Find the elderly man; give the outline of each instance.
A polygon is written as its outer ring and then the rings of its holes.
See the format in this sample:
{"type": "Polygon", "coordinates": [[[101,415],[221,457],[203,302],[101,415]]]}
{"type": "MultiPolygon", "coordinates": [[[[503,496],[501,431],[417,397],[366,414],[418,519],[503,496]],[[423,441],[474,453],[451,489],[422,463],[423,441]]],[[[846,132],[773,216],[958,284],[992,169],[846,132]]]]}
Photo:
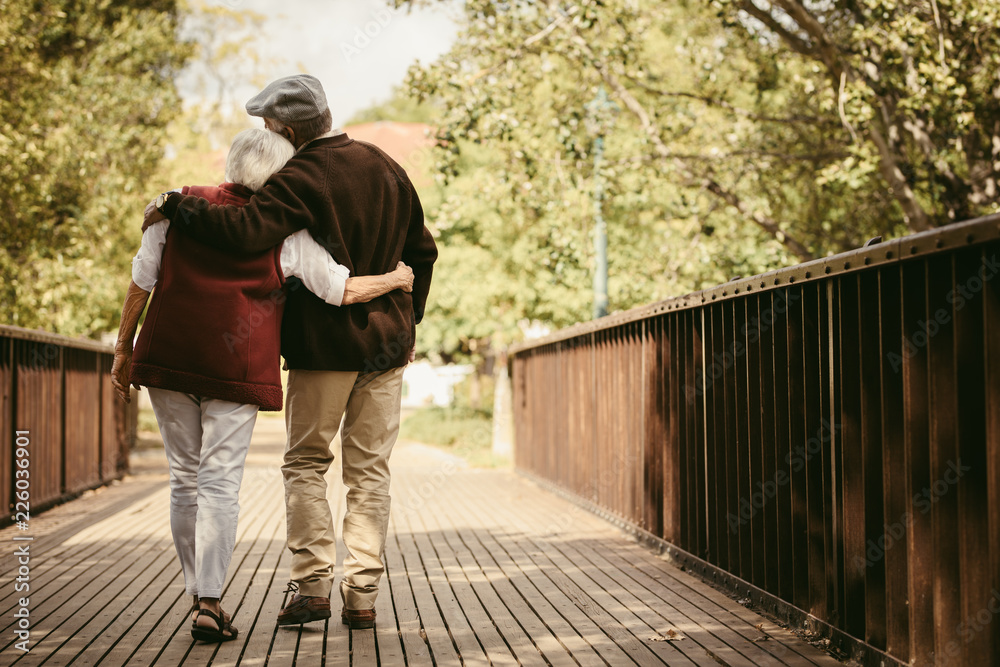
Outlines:
{"type": "Polygon", "coordinates": [[[423,315],[437,249],[424,220],[419,199],[404,170],[380,149],[335,130],[321,82],[305,74],[275,80],[246,104],[248,114],[264,118],[266,128],[287,137],[297,153],[244,208],[215,205],[194,197],[165,192],[148,211],[146,224],[167,216],[178,230],[212,246],[251,252],[267,249],[304,226],[354,276],[387,273],[401,260],[413,268],[413,293],[395,291],[362,304],[334,308],[303,289],[290,292],[282,325],[282,353],[289,368],[286,405],[287,444],[282,469],[285,485],[288,547],[292,553],[290,592],[296,593],[279,614],[278,624],[289,625],[329,618],[336,540],[324,476],[333,460],[331,444],[341,426],[343,481],[348,490],[342,536],[348,551],[344,561],[342,621],[352,628],[371,628],[375,621],[374,605],[384,567],[382,556],[390,509],[388,460],[398,433],[403,366],[407,365],[414,342],[415,326],[423,315]]]}

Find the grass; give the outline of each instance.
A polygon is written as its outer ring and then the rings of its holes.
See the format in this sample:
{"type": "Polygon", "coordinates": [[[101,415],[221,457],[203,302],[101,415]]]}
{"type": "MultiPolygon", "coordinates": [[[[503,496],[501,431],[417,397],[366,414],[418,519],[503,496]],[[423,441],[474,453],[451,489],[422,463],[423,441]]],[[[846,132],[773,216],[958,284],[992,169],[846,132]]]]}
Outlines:
{"type": "Polygon", "coordinates": [[[136,449],[162,448],[162,442],[159,427],[152,408],[139,408],[137,422],[137,440],[135,445],[136,449]]]}
{"type": "MultiPolygon", "coordinates": [[[[464,459],[473,467],[488,468],[508,467],[510,462],[507,458],[494,456],[492,452],[493,424],[490,412],[464,407],[427,407],[403,414],[399,437],[434,446],[464,459]]],[[[140,409],[138,416],[138,448],[160,447],[159,428],[152,409],[140,409]]],[[[283,418],[283,412],[260,412],[258,417],[271,418],[283,418]]]]}
{"type": "Polygon", "coordinates": [[[471,466],[488,468],[505,467],[510,463],[507,459],[493,455],[492,450],[493,427],[491,418],[488,412],[466,408],[452,408],[429,407],[419,409],[404,418],[401,426],[400,437],[434,446],[465,459],[471,466]]]}

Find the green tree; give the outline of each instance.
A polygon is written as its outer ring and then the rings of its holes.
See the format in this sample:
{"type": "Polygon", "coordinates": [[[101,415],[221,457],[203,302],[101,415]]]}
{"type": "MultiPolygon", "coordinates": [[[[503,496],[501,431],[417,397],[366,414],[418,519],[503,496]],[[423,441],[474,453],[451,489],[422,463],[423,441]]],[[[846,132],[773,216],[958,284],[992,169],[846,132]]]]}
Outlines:
{"type": "Polygon", "coordinates": [[[71,334],[93,334],[113,327],[124,289],[121,278],[139,238],[137,221],[147,200],[147,181],[163,154],[163,129],[179,108],[172,78],[183,62],[186,46],[175,38],[179,11],[174,1],[77,3],[68,1],[38,2],[0,0],[0,83],[5,93],[0,99],[0,227],[0,307],[7,323],[71,334]]]}
{"type": "MultiPolygon", "coordinates": [[[[487,280],[462,287],[481,293],[445,323],[473,335],[466,321],[485,317],[509,340],[527,320],[560,326],[589,317],[594,205],[601,206],[608,224],[611,306],[621,309],[775,267],[856,247],[873,235],[890,236],[997,209],[995,138],[997,123],[996,11],[961,0],[932,15],[914,3],[866,2],[861,9],[843,2],[822,3],[821,32],[789,1],[770,4],[769,13],[751,9],[750,0],[712,3],[636,3],[625,0],[553,2],[468,0],[465,25],[453,50],[436,63],[411,69],[410,94],[440,105],[439,169],[446,182],[443,204],[433,220],[442,246],[479,248],[481,261],[503,290],[486,287],[487,280]],[[595,205],[595,142],[602,133],[606,149],[600,173],[606,196],[595,205]],[[589,105],[602,87],[618,107],[597,118],[589,105]],[[880,137],[888,137],[891,161],[880,148],[880,137]],[[837,57],[830,56],[830,35],[836,35],[837,57]]],[[[435,285],[450,282],[445,255],[435,285]]]]}
{"type": "Polygon", "coordinates": [[[239,84],[251,84],[259,89],[266,85],[265,72],[277,63],[261,59],[257,43],[267,17],[256,12],[196,4],[185,11],[179,34],[191,47],[186,67],[178,78],[184,83],[185,99],[182,111],[174,117],[166,129],[167,154],[149,183],[148,191],[154,193],[185,185],[221,183],[224,177],[224,159],[233,137],[242,130],[255,126],[255,121],[245,113],[245,100],[237,97],[235,90],[239,84]]]}
{"type": "Polygon", "coordinates": [[[736,32],[742,32],[752,40],[767,42],[773,52],[787,51],[815,67],[810,83],[828,102],[850,134],[850,158],[828,170],[829,182],[849,182],[858,169],[878,170],[897,203],[910,230],[918,231],[1000,210],[1000,4],[975,0],[840,0],[822,3],[782,0],[767,3],[751,0],[714,0],[722,19],[736,32]]]}
{"type": "Polygon", "coordinates": [[[395,87],[388,99],[383,102],[359,111],[343,125],[355,125],[380,121],[386,121],[424,123],[432,124],[438,120],[438,109],[430,104],[421,104],[416,98],[408,96],[400,87],[395,87]]]}

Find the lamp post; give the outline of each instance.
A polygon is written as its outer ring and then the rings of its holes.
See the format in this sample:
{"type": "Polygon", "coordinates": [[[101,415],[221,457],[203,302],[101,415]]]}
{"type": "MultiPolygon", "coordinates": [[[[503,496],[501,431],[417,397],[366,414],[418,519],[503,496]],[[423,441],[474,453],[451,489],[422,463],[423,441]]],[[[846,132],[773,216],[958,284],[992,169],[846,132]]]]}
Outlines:
{"type": "Polygon", "coordinates": [[[593,316],[595,320],[608,314],[608,280],[607,235],[606,223],[603,216],[604,185],[601,170],[604,154],[604,137],[606,130],[612,123],[614,114],[618,109],[618,105],[609,100],[605,89],[601,85],[595,98],[585,106],[588,113],[587,122],[588,130],[595,136],[594,145],[594,181],[592,193],[594,204],[594,219],[595,269],[593,280],[594,301],[593,306],[593,316]]]}

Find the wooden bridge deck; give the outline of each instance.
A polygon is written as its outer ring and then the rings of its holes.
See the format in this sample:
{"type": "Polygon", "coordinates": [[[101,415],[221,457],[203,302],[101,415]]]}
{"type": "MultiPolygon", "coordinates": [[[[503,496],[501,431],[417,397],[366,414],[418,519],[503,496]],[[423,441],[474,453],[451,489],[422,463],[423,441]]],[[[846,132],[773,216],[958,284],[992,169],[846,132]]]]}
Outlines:
{"type": "MultiPolygon", "coordinates": [[[[509,472],[470,469],[450,456],[419,444],[400,442],[393,458],[393,512],[386,553],[388,576],[378,601],[377,629],[352,632],[334,620],[289,628],[275,626],[288,574],[288,553],[284,546],[283,496],[278,465],[282,443],[281,421],[261,417],[244,480],[238,540],[223,603],[241,632],[240,640],[220,645],[193,643],[189,631],[189,604],[169,533],[168,496],[162,453],[137,458],[129,479],[34,517],[26,533],[11,527],[0,531],[3,553],[0,563],[0,665],[37,665],[464,665],[839,665],[835,660],[651,553],[607,523],[509,472]],[[30,652],[15,648],[14,616],[21,594],[13,591],[18,566],[13,551],[22,544],[30,544],[30,652]]],[[[332,483],[331,495],[343,512],[343,488],[332,483]]]]}

